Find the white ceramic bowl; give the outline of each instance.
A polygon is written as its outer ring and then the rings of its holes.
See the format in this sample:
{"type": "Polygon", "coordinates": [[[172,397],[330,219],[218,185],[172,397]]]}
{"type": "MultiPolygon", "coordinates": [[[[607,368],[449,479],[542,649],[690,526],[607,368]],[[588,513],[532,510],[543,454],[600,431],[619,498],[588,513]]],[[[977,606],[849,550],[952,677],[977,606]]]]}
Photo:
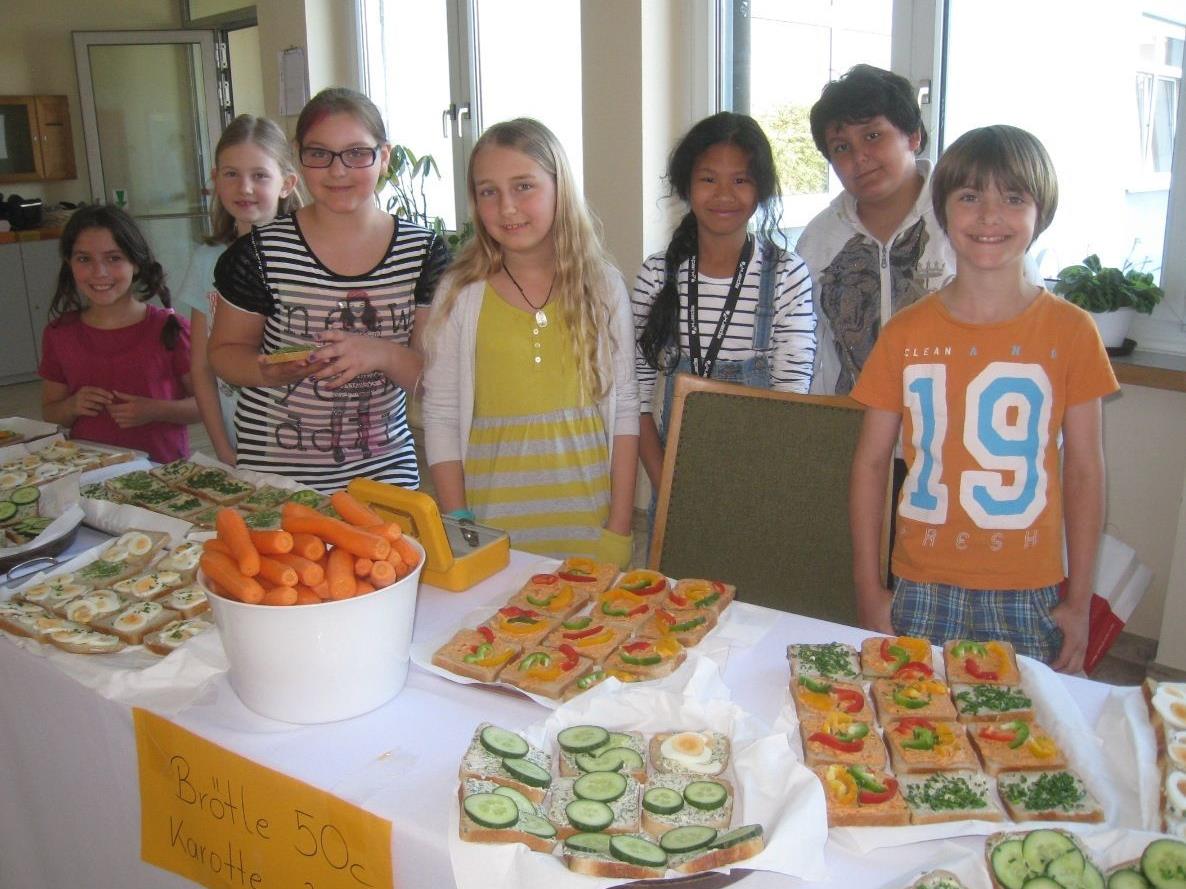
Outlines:
{"type": "MultiPolygon", "coordinates": [[[[228,661],[230,683],[244,704],[256,713],[282,721],[304,724],[331,722],[355,717],[382,706],[401,690],[406,679],[419,579],[424,562],[424,550],[417,541],[408,539],[422,555],[417,569],[394,584],[359,597],[310,605],[276,606],[250,605],[212,593],[208,595],[228,661]]],[[[198,582],[208,590],[204,575],[199,571],[198,582]]]]}

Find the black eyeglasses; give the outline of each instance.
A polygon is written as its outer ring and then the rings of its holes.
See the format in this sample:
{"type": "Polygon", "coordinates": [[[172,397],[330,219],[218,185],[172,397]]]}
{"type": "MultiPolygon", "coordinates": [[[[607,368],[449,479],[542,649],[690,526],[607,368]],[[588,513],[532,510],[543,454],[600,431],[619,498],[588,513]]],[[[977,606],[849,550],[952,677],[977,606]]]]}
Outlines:
{"type": "Polygon", "coordinates": [[[379,152],[377,147],[353,147],[337,152],[322,148],[310,147],[301,147],[299,154],[300,161],[303,166],[311,168],[329,168],[335,158],[340,159],[343,165],[348,168],[368,168],[374,164],[379,152]]]}

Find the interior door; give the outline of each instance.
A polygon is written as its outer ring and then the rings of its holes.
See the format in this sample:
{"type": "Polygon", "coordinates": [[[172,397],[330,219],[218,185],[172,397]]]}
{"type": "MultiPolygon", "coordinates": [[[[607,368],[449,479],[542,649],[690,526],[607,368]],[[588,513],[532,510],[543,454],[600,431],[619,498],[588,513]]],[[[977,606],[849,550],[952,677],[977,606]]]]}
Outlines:
{"type": "Polygon", "coordinates": [[[136,218],[167,273],[181,275],[200,236],[206,231],[209,194],[206,185],[219,132],[219,100],[214,31],[177,30],[171,31],[77,32],[73,34],[92,201],[122,205],[136,218]]]}

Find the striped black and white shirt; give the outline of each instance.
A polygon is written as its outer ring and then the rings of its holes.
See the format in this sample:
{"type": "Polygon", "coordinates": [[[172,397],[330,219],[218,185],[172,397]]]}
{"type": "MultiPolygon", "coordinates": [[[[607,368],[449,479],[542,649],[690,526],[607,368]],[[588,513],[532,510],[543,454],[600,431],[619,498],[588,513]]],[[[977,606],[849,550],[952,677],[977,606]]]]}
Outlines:
{"type": "MultiPolygon", "coordinates": [[[[429,304],[438,280],[448,261],[448,251],[433,231],[397,219],[388,252],[373,270],[358,276],[340,275],[323,266],[308,246],[293,215],[253,230],[230,246],[216,265],[215,282],[220,295],[236,308],[266,317],[261,352],[265,354],[286,346],[311,344],[318,333],[333,328],[408,345],[416,307],[429,304]]],[[[325,492],[341,489],[357,475],[410,488],[419,487],[419,473],[406,412],[406,393],[380,372],[363,373],[341,389],[326,391],[309,378],[282,388],[243,388],[235,415],[238,467],[276,473],[325,492]]]]}
{"type": "MultiPolygon", "coordinates": [[[[771,389],[805,394],[810,386],[816,346],[816,317],[811,294],[811,282],[806,264],[795,254],[781,250],[774,276],[774,314],[769,345],[771,389]]],[[[763,250],[758,249],[748,267],[735,311],[725,332],[719,353],[718,360],[741,361],[755,356],[753,341],[761,275],[763,250]]],[[[713,278],[700,274],[698,280],[699,335],[702,353],[706,353],[725,304],[732,278],[713,278]]],[[[664,252],[647,257],[639,271],[632,295],[636,337],[642,332],[654,300],[662,286],[665,274],[664,252]]],[[[653,413],[658,372],[647,363],[636,349],[636,369],[642,413],[653,413]]],[[[687,261],[681,265],[677,278],[680,307],[681,352],[687,356],[689,337],[688,324],[687,261]]]]}

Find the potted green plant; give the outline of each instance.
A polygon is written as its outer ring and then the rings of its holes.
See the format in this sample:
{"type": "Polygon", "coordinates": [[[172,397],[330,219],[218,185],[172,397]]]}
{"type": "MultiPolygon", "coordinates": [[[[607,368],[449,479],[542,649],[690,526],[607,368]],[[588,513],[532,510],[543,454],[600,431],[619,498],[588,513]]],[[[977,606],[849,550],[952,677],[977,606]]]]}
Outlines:
{"type": "Polygon", "coordinates": [[[472,223],[467,220],[458,232],[446,232],[443,219],[439,216],[430,216],[426,197],[425,184],[430,176],[440,178],[439,168],[431,154],[417,156],[410,148],[397,144],[392,146],[389,163],[376,184],[376,193],[382,193],[388,185],[391,189],[385,208],[397,216],[432,229],[443,236],[451,249],[455,249],[473,233],[472,223]]]}
{"type": "Polygon", "coordinates": [[[1053,291],[1092,314],[1106,347],[1115,348],[1123,346],[1129,329],[1136,313],[1150,314],[1163,297],[1165,292],[1155,283],[1152,273],[1140,271],[1126,263],[1123,269],[1102,266],[1098,256],[1092,253],[1080,264],[1069,266],[1061,270],[1053,285],[1053,291]]]}

